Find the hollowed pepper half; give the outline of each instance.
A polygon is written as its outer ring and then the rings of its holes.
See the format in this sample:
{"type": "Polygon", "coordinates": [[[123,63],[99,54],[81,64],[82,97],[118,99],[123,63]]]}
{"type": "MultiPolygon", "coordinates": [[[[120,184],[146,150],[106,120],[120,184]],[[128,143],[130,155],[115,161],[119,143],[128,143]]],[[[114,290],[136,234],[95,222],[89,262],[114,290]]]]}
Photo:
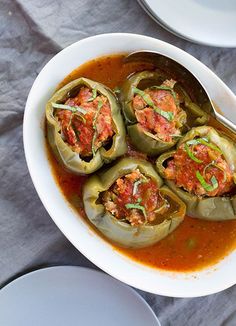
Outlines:
{"type": "Polygon", "coordinates": [[[174,230],[184,219],[186,209],[185,205],[167,186],[163,186],[163,181],[157,173],[152,164],[144,160],[131,158],[124,158],[109,169],[102,173],[90,177],[85,184],[83,190],[83,199],[86,215],[93,224],[104,236],[118,244],[125,247],[138,248],[149,246],[161,240],[174,230]]]}
{"type": "Polygon", "coordinates": [[[127,152],[127,147],[125,139],[125,129],[121,114],[119,105],[113,93],[105,86],[99,83],[86,78],[80,78],[71,82],[56,92],[48,102],[46,106],[47,134],[48,141],[57,159],[69,170],[77,174],[89,174],[99,169],[104,163],[108,163],[127,152]]]}
{"type": "Polygon", "coordinates": [[[120,94],[124,116],[126,120],[128,133],[132,142],[136,148],[149,155],[154,156],[159,154],[173,147],[182,136],[190,127],[205,124],[208,120],[208,116],[196,103],[192,102],[190,97],[180,84],[155,71],[142,71],[132,75],[125,81],[120,94]]]}
{"type": "Polygon", "coordinates": [[[179,142],[176,150],[170,151],[161,155],[156,162],[157,169],[160,175],[165,179],[165,183],[184,201],[187,207],[187,214],[193,217],[216,221],[236,219],[236,197],[235,193],[236,171],[236,148],[233,142],[227,136],[221,135],[213,128],[209,126],[202,126],[191,129],[179,142]]]}

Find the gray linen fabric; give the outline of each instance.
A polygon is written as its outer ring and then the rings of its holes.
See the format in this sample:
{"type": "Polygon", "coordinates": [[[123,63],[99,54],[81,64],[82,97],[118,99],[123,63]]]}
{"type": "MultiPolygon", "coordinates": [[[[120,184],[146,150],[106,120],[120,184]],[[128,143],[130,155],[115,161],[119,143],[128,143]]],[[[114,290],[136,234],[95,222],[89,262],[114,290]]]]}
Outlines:
{"type": "MultiPolygon", "coordinates": [[[[17,276],[27,271],[41,267],[68,264],[97,268],[74,248],[54,224],[45,210],[38,197],[28,173],[23,151],[22,136],[22,122],[25,103],[30,88],[35,78],[46,62],[59,51],[66,46],[80,39],[96,34],[108,32],[128,32],[149,35],[171,43],[187,51],[196,57],[217,73],[232,90],[236,93],[236,49],[227,49],[215,48],[193,44],[172,35],[153,22],[134,0],[104,0],[100,1],[84,0],[73,0],[69,1],[57,0],[0,0],[0,7],[0,167],[0,284],[3,285],[17,276]]],[[[171,325],[180,326],[184,325],[199,326],[236,325],[236,286],[220,293],[206,297],[193,299],[182,299],[163,297],[139,291],[151,306],[164,326],[171,325]]]]}

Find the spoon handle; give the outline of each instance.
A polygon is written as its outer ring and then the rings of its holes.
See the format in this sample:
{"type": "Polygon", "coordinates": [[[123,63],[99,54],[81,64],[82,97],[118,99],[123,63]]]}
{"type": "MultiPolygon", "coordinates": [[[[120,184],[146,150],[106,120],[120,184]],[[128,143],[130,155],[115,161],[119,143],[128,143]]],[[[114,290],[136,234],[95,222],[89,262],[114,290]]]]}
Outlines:
{"type": "Polygon", "coordinates": [[[236,133],[236,127],[235,123],[234,123],[230,120],[228,119],[224,116],[216,111],[215,112],[215,116],[216,120],[220,122],[222,124],[227,128],[231,130],[232,132],[236,133]]]}

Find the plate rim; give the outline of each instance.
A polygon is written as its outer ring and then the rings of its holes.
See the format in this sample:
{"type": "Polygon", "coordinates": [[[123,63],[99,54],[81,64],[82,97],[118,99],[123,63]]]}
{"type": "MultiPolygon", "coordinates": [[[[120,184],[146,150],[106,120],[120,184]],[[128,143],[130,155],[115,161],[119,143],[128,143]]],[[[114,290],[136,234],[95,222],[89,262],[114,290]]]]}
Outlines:
{"type": "Polygon", "coordinates": [[[173,28],[168,24],[160,17],[158,15],[151,7],[147,2],[146,0],[137,0],[137,1],[143,10],[158,24],[163,28],[174,35],[183,39],[184,40],[191,42],[195,44],[207,46],[223,48],[227,48],[231,49],[236,48],[236,42],[234,43],[225,43],[211,42],[210,39],[206,42],[199,39],[195,37],[191,37],[191,36],[178,31],[173,28]]]}
{"type": "Polygon", "coordinates": [[[137,298],[140,303],[146,307],[148,312],[154,319],[157,323],[157,326],[161,326],[161,324],[157,316],[152,308],[144,298],[134,289],[130,286],[118,280],[105,272],[91,268],[83,266],[75,265],[71,265],[65,264],[67,265],[56,265],[48,266],[36,269],[22,274],[22,275],[18,276],[12,280],[11,280],[1,288],[0,289],[0,297],[10,288],[14,287],[17,282],[20,281],[25,280],[29,277],[33,276],[37,274],[47,273],[48,270],[63,270],[61,271],[68,270],[77,270],[86,272],[86,277],[89,274],[99,275],[103,277],[104,279],[108,279],[132,294],[133,296],[137,298]]]}

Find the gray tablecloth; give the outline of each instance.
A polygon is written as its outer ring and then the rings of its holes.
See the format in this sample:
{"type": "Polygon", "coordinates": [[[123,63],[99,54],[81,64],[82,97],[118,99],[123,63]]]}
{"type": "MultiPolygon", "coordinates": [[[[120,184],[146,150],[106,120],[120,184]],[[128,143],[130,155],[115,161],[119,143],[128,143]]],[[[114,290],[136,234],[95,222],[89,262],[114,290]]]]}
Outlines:
{"type": "MultiPolygon", "coordinates": [[[[57,0],[0,0],[0,101],[1,105],[0,114],[0,280],[1,286],[25,272],[36,268],[60,264],[69,264],[97,268],[74,248],[63,235],[50,218],[39,199],[34,188],[28,172],[24,156],[22,140],[22,122],[26,98],[32,84],[39,71],[49,59],[64,47],[78,40],[91,35],[107,32],[127,32],[144,34],[155,37],[174,44],[192,54],[217,73],[232,90],[236,93],[236,49],[222,49],[198,45],[182,40],[166,31],[154,22],[149,17],[134,0],[104,0],[100,1],[84,0],[73,0],[69,1],[57,0]]],[[[151,306],[164,326],[171,325],[179,326],[186,325],[196,326],[203,325],[236,325],[236,286],[220,293],[206,297],[193,299],[180,299],[158,296],[139,291],[151,306]]]]}

